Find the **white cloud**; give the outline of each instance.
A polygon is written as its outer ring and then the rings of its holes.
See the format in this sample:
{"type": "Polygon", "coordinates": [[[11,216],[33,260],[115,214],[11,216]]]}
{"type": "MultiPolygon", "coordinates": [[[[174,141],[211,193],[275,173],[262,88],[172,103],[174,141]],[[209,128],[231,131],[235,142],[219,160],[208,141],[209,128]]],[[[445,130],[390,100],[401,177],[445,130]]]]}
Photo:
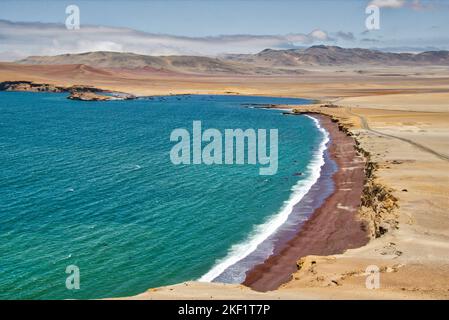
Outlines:
{"type": "Polygon", "coordinates": [[[0,19],[0,60],[14,60],[33,55],[54,55],[66,53],[79,53],[91,51],[105,51],[132,52],[140,54],[157,55],[217,55],[225,53],[255,53],[267,48],[280,49],[293,48],[297,46],[334,41],[325,31],[317,29],[307,34],[299,33],[284,35],[227,35],[208,37],[188,37],[147,33],[125,28],[81,25],[81,30],[68,30],[61,24],[12,22],[0,19]]]}
{"type": "Polygon", "coordinates": [[[314,39],[315,39],[319,40],[324,41],[328,40],[328,36],[326,32],[322,31],[323,30],[316,29],[310,33],[310,36],[314,39]]]}
{"type": "MultiPolygon", "coordinates": [[[[411,9],[415,11],[419,11],[430,10],[435,8],[435,3],[432,3],[428,2],[424,3],[420,0],[371,0],[370,5],[374,5],[379,7],[380,8],[391,8],[395,9],[399,8],[403,8],[403,7],[411,9]]],[[[440,2],[439,5],[441,5],[440,2]]]]}
{"type": "Polygon", "coordinates": [[[405,0],[372,0],[370,3],[370,5],[374,5],[380,8],[400,8],[404,6],[406,2],[405,0]]]}

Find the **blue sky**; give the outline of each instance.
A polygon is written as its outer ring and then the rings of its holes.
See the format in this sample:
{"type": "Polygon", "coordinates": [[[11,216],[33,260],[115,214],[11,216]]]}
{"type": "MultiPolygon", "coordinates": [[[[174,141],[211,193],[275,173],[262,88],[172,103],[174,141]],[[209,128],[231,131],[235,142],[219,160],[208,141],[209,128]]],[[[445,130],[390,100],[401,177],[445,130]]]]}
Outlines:
{"type": "MultiPolygon", "coordinates": [[[[326,33],[327,37],[303,41],[305,45],[319,42],[350,47],[416,47],[421,48],[432,47],[448,49],[449,37],[449,1],[439,0],[306,0],[239,0],[174,0],[152,1],[135,0],[127,1],[74,0],[70,1],[45,0],[22,1],[1,0],[0,20],[16,23],[25,22],[41,22],[35,28],[44,28],[44,23],[58,23],[62,25],[66,18],[65,9],[68,4],[75,4],[79,6],[81,15],[81,26],[104,26],[112,28],[127,28],[155,35],[160,34],[193,38],[218,37],[225,35],[281,36],[291,34],[308,35],[315,30],[320,30],[326,33]],[[365,7],[372,2],[380,5],[381,9],[380,30],[367,32],[365,25],[365,7]]],[[[12,45],[2,49],[0,42],[0,52],[14,52],[12,45]]],[[[166,48],[167,52],[176,51],[170,41],[166,48]]],[[[252,51],[236,45],[235,52],[252,51]]],[[[215,54],[219,51],[218,47],[213,50],[206,50],[205,54],[215,54]]],[[[205,47],[191,49],[192,54],[205,47]]],[[[13,32],[16,38],[21,36],[20,32],[13,32]]],[[[117,48],[127,48],[119,42],[117,48]]],[[[18,30],[27,31],[19,25],[18,30]]],[[[0,36],[5,39],[5,31],[0,36]]],[[[227,42],[232,47],[228,50],[233,51],[231,42],[227,42]]],[[[270,45],[269,40],[262,43],[270,45]]],[[[302,45],[299,41],[293,45],[302,45]]],[[[91,37],[88,42],[94,41],[91,37]]]]}

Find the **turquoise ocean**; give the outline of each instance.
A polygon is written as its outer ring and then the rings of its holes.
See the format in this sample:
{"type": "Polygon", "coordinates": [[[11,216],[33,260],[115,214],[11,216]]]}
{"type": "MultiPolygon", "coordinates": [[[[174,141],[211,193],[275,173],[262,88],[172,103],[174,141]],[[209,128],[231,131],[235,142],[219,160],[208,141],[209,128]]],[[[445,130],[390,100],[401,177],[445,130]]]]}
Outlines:
{"type": "Polygon", "coordinates": [[[287,218],[293,204],[298,202],[318,178],[326,135],[315,120],[306,116],[284,116],[281,111],[245,107],[245,104],[305,104],[308,100],[246,96],[164,96],[125,101],[85,102],[67,100],[65,94],[16,92],[0,92],[0,299],[84,299],[135,295],[150,288],[191,280],[237,282],[243,281],[246,270],[270,254],[269,238],[287,218]],[[170,160],[170,151],[175,143],[170,141],[170,133],[177,128],[191,129],[193,120],[201,120],[203,129],[279,129],[279,167],[276,175],[260,176],[258,165],[173,165],[170,160]],[[80,271],[80,290],[66,289],[66,267],[76,265],[80,271]]]}

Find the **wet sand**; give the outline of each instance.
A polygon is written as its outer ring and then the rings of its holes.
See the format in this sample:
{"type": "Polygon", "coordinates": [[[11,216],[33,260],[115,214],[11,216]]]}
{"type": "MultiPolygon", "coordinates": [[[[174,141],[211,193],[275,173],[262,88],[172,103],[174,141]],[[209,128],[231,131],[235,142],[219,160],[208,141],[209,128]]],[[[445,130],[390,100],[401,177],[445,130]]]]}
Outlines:
{"type": "Polygon", "coordinates": [[[329,117],[320,115],[312,115],[319,119],[321,125],[329,132],[331,139],[328,151],[331,159],[335,161],[338,167],[337,172],[332,176],[335,187],[334,191],[303,225],[298,226],[299,230],[295,237],[287,242],[262,264],[256,266],[247,272],[246,278],[243,284],[257,291],[270,291],[291,280],[293,274],[297,269],[297,262],[299,258],[309,255],[328,255],[342,253],[347,249],[360,247],[368,243],[369,239],[365,226],[357,217],[358,208],[361,204],[361,198],[365,177],[364,170],[365,162],[355,149],[355,140],[338,129],[338,125],[332,121],[329,117]]]}

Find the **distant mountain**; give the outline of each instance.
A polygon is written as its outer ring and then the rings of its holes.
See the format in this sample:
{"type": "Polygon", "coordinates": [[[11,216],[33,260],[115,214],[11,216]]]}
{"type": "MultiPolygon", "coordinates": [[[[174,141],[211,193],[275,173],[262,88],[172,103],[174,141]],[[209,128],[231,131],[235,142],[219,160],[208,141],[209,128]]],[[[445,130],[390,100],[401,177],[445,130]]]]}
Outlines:
{"type": "Polygon", "coordinates": [[[386,66],[393,65],[449,65],[449,51],[432,51],[415,54],[411,53],[393,53],[374,50],[355,48],[343,48],[336,46],[313,46],[306,49],[275,50],[269,49],[264,50],[257,54],[239,55],[226,55],[223,59],[230,61],[277,67],[281,66],[288,67],[319,66],[363,65],[382,65],[386,66]]]}
{"type": "Polygon", "coordinates": [[[66,54],[54,56],[32,56],[16,62],[20,64],[43,65],[65,65],[70,64],[85,65],[103,69],[133,69],[150,72],[160,72],[195,73],[218,74],[222,73],[227,74],[273,74],[296,73],[301,73],[301,70],[289,70],[266,68],[262,66],[256,67],[249,65],[220,59],[201,56],[152,56],[130,53],[108,52],[101,51],[76,54],[66,54]]]}
{"type": "Polygon", "coordinates": [[[375,50],[355,48],[343,48],[336,46],[325,46],[321,45],[302,49],[277,50],[266,49],[256,54],[230,54],[217,58],[198,56],[152,56],[130,53],[108,52],[92,52],[77,54],[66,54],[54,56],[32,56],[16,62],[20,64],[43,65],[83,65],[103,69],[132,69],[141,72],[167,72],[205,74],[263,74],[267,75],[290,74],[304,74],[303,67],[313,66],[402,66],[449,65],[449,51],[431,51],[414,54],[410,53],[394,53],[375,50]]]}
{"type": "Polygon", "coordinates": [[[429,46],[425,47],[402,46],[396,46],[398,47],[372,47],[368,49],[373,50],[375,50],[384,52],[403,53],[420,53],[426,51],[438,51],[443,50],[436,47],[429,46]]]}
{"type": "Polygon", "coordinates": [[[32,56],[17,62],[23,64],[81,64],[93,66],[100,68],[126,68],[128,69],[150,67],[148,68],[171,70],[176,70],[181,67],[188,69],[190,68],[197,70],[207,69],[221,71],[234,71],[224,62],[216,59],[205,57],[175,56],[162,57],[142,55],[131,53],[108,52],[101,51],[97,52],[90,52],[78,54],[66,54],[54,56],[32,56]]]}

